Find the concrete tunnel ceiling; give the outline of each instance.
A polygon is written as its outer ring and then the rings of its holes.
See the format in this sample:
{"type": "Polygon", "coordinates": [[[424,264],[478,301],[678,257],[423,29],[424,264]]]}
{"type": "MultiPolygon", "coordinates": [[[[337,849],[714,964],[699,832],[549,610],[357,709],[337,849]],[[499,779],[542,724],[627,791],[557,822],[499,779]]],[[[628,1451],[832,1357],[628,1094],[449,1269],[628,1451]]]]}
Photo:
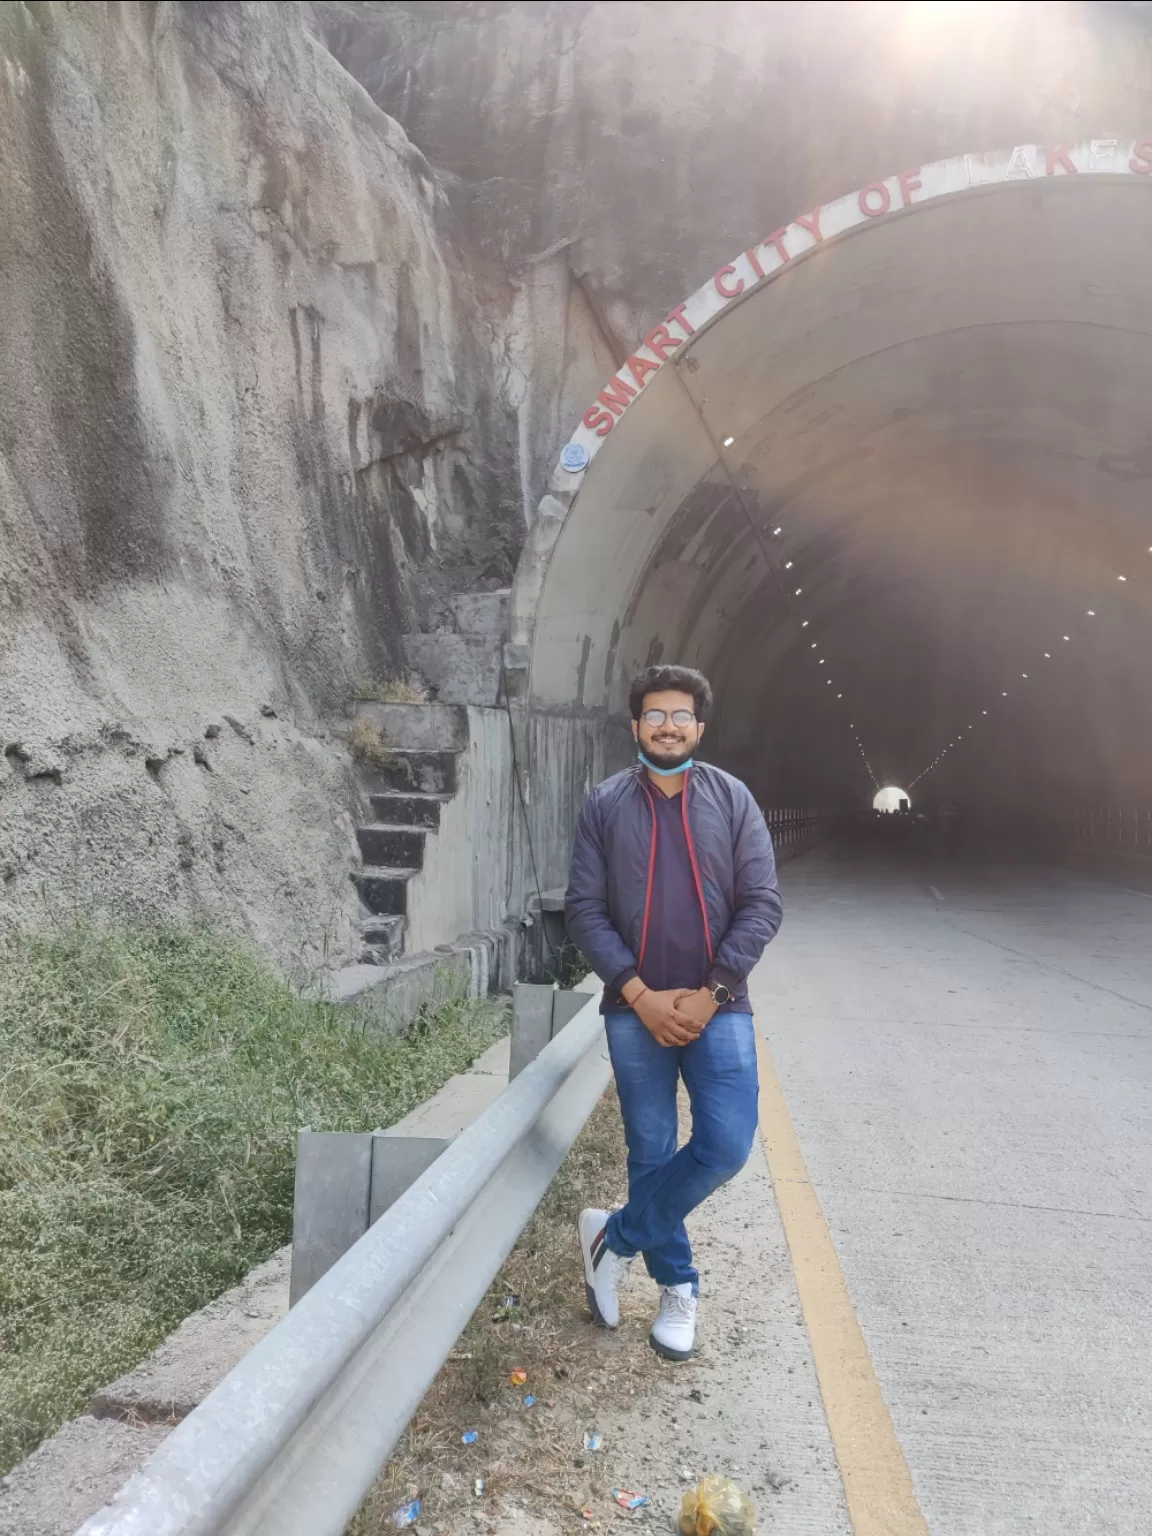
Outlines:
{"type": "Polygon", "coordinates": [[[733,258],[620,365],[567,446],[517,579],[515,638],[529,646],[530,696],[537,709],[621,715],[630,674],[653,659],[699,664],[716,682],[719,704],[708,754],[781,803],[867,803],[881,784],[917,785],[919,802],[1148,803],[1152,744],[1152,140],[1107,140],[964,156],[887,178],[808,214],[733,258]]]}

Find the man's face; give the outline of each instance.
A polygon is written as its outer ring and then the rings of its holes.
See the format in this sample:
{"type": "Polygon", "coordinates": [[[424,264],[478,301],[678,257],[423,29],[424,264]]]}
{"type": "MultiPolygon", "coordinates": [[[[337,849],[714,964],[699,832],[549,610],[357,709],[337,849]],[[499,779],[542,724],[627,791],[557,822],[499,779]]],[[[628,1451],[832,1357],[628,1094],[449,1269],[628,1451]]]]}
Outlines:
{"type": "Polygon", "coordinates": [[[640,720],[632,722],[634,735],[641,749],[653,764],[661,768],[675,768],[692,757],[705,728],[695,718],[695,701],[691,694],[675,690],[648,693],[645,697],[640,720]],[[662,723],[652,724],[646,716],[653,711],[664,712],[662,723]],[[673,716],[682,712],[691,718],[677,724],[673,716]]]}

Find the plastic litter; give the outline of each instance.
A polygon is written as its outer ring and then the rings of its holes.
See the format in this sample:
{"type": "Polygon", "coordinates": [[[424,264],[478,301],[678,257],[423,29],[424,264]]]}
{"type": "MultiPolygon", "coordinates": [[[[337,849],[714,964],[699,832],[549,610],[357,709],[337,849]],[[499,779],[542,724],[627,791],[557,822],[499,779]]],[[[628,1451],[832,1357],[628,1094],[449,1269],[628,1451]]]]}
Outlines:
{"type": "Polygon", "coordinates": [[[418,1497],[410,1502],[395,1509],[392,1514],[391,1519],[392,1526],[399,1529],[410,1527],[416,1523],[420,1516],[422,1508],[422,1502],[418,1497]]]}
{"type": "Polygon", "coordinates": [[[473,1487],[473,1492],[476,1497],[482,1497],[485,1491],[486,1483],[484,1477],[478,1477],[474,1480],[473,1487]]]}
{"type": "Polygon", "coordinates": [[[746,1494],[728,1478],[710,1474],[684,1495],[679,1521],[680,1536],[756,1536],[756,1514],[754,1506],[746,1494]]]}
{"type": "Polygon", "coordinates": [[[522,1386],[527,1382],[528,1378],[527,1372],[522,1368],[516,1368],[510,1373],[509,1380],[510,1385],[515,1386],[522,1386]]]}
{"type": "Polygon", "coordinates": [[[602,1448],[603,1443],[601,1434],[598,1431],[593,1430],[584,1432],[583,1441],[584,1450],[593,1453],[599,1452],[602,1448]]]}
{"type": "Polygon", "coordinates": [[[613,1489],[613,1498],[618,1505],[627,1510],[634,1510],[648,1504],[649,1500],[646,1494],[619,1489],[613,1489]]]}
{"type": "Polygon", "coordinates": [[[478,1431],[473,1430],[469,1430],[462,1433],[461,1440],[464,1445],[470,1445],[475,1443],[478,1439],[478,1431]]]}
{"type": "Polygon", "coordinates": [[[530,1408],[536,1405],[537,1401],[536,1397],[532,1395],[526,1395],[523,1400],[523,1406],[526,1408],[530,1408]]]}

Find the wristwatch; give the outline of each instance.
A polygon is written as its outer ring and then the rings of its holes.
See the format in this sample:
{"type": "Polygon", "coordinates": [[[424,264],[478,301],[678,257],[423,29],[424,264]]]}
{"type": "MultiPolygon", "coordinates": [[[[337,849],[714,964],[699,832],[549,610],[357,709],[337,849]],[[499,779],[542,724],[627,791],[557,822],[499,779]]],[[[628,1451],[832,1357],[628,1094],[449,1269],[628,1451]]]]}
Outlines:
{"type": "Polygon", "coordinates": [[[712,1000],[718,1008],[724,1006],[732,1000],[732,992],[728,987],[721,983],[716,983],[709,989],[712,1000]]]}

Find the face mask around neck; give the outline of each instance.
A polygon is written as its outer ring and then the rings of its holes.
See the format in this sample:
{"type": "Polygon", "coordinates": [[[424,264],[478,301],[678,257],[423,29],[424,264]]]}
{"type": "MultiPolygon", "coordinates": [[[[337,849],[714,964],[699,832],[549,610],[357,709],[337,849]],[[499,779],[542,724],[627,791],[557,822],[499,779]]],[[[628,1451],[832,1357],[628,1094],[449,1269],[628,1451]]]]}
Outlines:
{"type": "Polygon", "coordinates": [[[671,777],[681,775],[694,766],[694,761],[691,757],[679,765],[671,768],[658,766],[650,761],[641,749],[638,753],[639,761],[651,772],[661,777],[671,777]]]}

